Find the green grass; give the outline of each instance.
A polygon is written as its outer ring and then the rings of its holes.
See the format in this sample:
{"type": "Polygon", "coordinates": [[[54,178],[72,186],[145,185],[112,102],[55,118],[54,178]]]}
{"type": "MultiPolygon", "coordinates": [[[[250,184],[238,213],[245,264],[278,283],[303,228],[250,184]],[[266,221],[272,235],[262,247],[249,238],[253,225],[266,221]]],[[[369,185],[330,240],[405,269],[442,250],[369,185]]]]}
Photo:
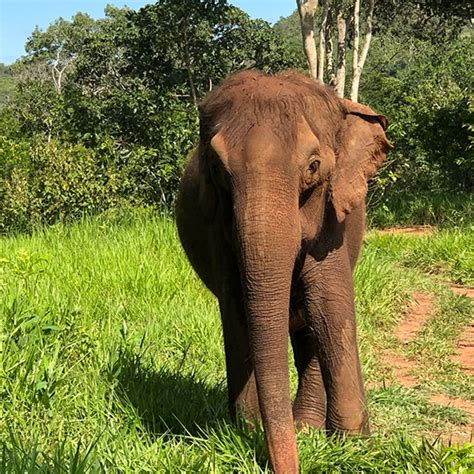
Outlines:
{"type": "Polygon", "coordinates": [[[408,235],[379,235],[371,232],[371,244],[380,249],[380,253],[384,254],[387,258],[395,259],[404,266],[408,267],[417,268],[428,274],[441,276],[445,280],[470,286],[474,286],[474,226],[466,226],[468,227],[437,230],[434,234],[416,238],[408,235]]]}
{"type": "MultiPolygon", "coordinates": [[[[381,235],[375,232],[368,233],[371,249],[378,255],[378,259],[385,258],[389,266],[397,266],[403,279],[412,278],[411,289],[417,289],[437,295],[437,306],[434,314],[426,323],[415,340],[404,346],[395,344],[395,348],[401,355],[416,362],[417,368],[415,372],[420,383],[419,388],[426,393],[439,392],[449,395],[462,397],[469,400],[474,400],[474,381],[451,358],[455,351],[455,344],[464,326],[472,320],[472,304],[468,298],[454,295],[448,288],[450,282],[471,286],[474,285],[474,227],[436,230],[432,235],[417,237],[406,235],[381,235]]],[[[385,340],[382,344],[389,345],[389,341],[385,340]]]]}
{"type": "Polygon", "coordinates": [[[368,211],[368,221],[371,228],[381,228],[397,226],[429,225],[446,228],[471,226],[474,221],[474,202],[473,195],[468,193],[437,193],[432,192],[428,194],[419,194],[415,196],[411,193],[398,197],[392,196],[385,202],[376,203],[374,198],[369,198],[368,211]]]}
{"type": "MultiPolygon", "coordinates": [[[[216,302],[194,274],[182,252],[172,220],[148,212],[127,216],[107,215],[67,226],[57,225],[31,234],[0,239],[0,472],[257,472],[268,469],[261,429],[253,431],[231,424],[228,418],[221,330],[216,302]]],[[[368,392],[374,435],[371,439],[328,439],[318,432],[298,434],[302,472],[467,472],[474,467],[473,453],[469,447],[448,447],[436,441],[431,428],[465,424],[465,416],[457,410],[429,405],[424,393],[383,385],[368,392]]],[[[391,331],[399,319],[413,289],[426,287],[441,294],[440,312],[446,315],[442,322],[449,337],[446,346],[427,328],[421,348],[406,348],[414,359],[446,354],[470,311],[461,297],[442,297],[443,290],[414,268],[404,268],[404,253],[415,244],[374,236],[368,239],[356,275],[356,286],[360,342],[365,379],[369,382],[385,382],[387,370],[379,361],[380,350],[392,344],[391,331]]],[[[469,382],[441,367],[429,382],[444,389],[453,381],[461,394],[471,394],[469,382]]]]}

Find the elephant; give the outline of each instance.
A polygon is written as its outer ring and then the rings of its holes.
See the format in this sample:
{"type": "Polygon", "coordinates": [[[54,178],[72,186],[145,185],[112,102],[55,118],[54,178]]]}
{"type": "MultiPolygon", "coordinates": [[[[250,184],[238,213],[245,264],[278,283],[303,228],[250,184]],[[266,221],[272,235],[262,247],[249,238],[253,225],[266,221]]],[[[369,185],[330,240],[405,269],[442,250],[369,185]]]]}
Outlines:
{"type": "Polygon", "coordinates": [[[234,73],[207,95],[199,106],[200,122],[199,143],[187,162],[179,187],[176,209],[178,234],[188,259],[200,278],[218,300],[223,330],[230,417],[262,422],[271,466],[276,473],[299,472],[295,428],[314,427],[328,432],[369,433],[368,415],[357,344],[352,273],[361,247],[365,225],[365,199],[369,180],[381,165],[391,147],[385,133],[389,121],[368,107],[337,97],[331,89],[299,73],[291,71],[270,75],[257,71],[234,73]],[[289,379],[288,336],[291,340],[298,377],[296,399],[291,403],[289,379]]]}

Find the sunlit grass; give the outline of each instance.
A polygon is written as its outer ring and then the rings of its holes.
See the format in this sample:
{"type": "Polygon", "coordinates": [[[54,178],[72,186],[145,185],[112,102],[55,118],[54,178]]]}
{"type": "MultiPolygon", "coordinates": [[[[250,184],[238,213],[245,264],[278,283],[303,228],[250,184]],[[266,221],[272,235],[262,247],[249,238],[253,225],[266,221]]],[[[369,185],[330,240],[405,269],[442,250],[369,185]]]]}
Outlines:
{"type": "MultiPolygon", "coordinates": [[[[0,472],[88,472],[92,471],[147,472],[253,472],[268,469],[262,433],[231,424],[228,418],[221,331],[217,303],[193,273],[179,245],[173,220],[147,212],[128,216],[107,215],[68,226],[58,225],[27,236],[21,235],[0,239],[0,472]]],[[[432,424],[464,423],[462,413],[433,409],[421,395],[401,389],[382,387],[368,391],[375,435],[372,439],[326,439],[321,433],[300,433],[298,438],[303,472],[389,472],[413,469],[419,472],[433,465],[432,473],[472,467],[472,451],[420,440],[420,436],[429,434],[432,424]]],[[[378,354],[390,341],[391,330],[399,319],[414,285],[430,285],[414,270],[402,270],[404,241],[385,251],[379,237],[368,240],[355,277],[361,352],[366,381],[383,382],[386,369],[380,365],[378,354]]],[[[448,301],[439,311],[455,311],[444,321],[455,333],[465,321],[467,308],[448,301]]],[[[430,358],[441,352],[441,342],[427,329],[425,338],[430,358]]],[[[456,379],[462,393],[469,391],[464,380],[456,379]]],[[[442,371],[439,385],[451,379],[442,371]]]]}
{"type": "Polygon", "coordinates": [[[419,269],[426,273],[440,276],[451,282],[474,286],[474,226],[469,227],[438,230],[433,234],[415,238],[408,235],[378,235],[372,231],[370,240],[373,245],[380,249],[380,253],[388,257],[395,259],[405,266],[419,269]]]}
{"type": "Polygon", "coordinates": [[[381,228],[397,226],[430,225],[443,228],[462,227],[470,227],[474,220],[474,198],[472,193],[441,193],[431,192],[423,194],[415,195],[413,193],[399,196],[391,196],[385,203],[377,202],[376,196],[369,197],[368,212],[368,220],[370,227],[381,228]]]}

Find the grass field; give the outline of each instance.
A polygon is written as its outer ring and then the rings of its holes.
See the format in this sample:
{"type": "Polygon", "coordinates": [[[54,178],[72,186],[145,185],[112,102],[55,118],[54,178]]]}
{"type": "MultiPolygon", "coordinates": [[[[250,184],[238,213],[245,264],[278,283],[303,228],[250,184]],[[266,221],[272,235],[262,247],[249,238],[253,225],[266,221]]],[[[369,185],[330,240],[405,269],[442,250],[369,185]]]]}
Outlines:
{"type": "MultiPolygon", "coordinates": [[[[0,239],[0,472],[259,472],[267,468],[262,432],[231,424],[227,415],[225,373],[219,317],[216,302],[190,269],[177,239],[173,221],[144,211],[130,216],[106,215],[68,226],[57,225],[29,236],[21,235],[0,239]]],[[[356,286],[360,345],[374,435],[370,439],[328,438],[316,431],[298,434],[302,472],[473,472],[474,464],[472,444],[451,446],[445,433],[465,432],[470,419],[462,409],[430,402],[432,394],[454,395],[474,402],[474,381],[451,358],[463,327],[471,321],[472,309],[469,299],[452,294],[443,282],[450,281],[473,285],[474,229],[444,230],[429,238],[369,234],[356,274],[356,286]],[[400,322],[415,290],[432,294],[436,300],[435,317],[428,319],[416,340],[402,346],[393,336],[393,328],[400,322]],[[413,362],[417,385],[411,389],[398,382],[382,354],[391,350],[413,362]]]]}

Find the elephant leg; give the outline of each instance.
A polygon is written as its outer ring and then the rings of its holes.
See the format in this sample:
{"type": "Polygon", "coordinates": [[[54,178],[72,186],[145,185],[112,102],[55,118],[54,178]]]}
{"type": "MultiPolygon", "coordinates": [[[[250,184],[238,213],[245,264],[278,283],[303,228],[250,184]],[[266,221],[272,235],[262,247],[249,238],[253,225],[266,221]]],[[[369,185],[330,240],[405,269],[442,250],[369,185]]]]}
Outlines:
{"type": "Polygon", "coordinates": [[[357,344],[354,299],[352,276],[348,252],[342,247],[328,255],[321,262],[308,255],[301,276],[304,288],[307,321],[315,335],[320,364],[326,393],[327,404],[326,427],[329,432],[369,433],[368,415],[357,344]]]}
{"type": "Polygon", "coordinates": [[[235,421],[240,416],[250,422],[260,419],[260,414],[254,370],[250,353],[249,338],[247,324],[241,298],[239,292],[226,292],[225,296],[219,299],[224,339],[230,416],[235,421]]]}
{"type": "Polygon", "coordinates": [[[295,400],[293,406],[294,419],[298,428],[302,428],[308,426],[319,429],[324,429],[325,425],[326,407],[326,399],[324,385],[316,348],[317,342],[314,332],[307,326],[292,333],[291,338],[296,367],[298,372],[298,388],[295,400]]]}

